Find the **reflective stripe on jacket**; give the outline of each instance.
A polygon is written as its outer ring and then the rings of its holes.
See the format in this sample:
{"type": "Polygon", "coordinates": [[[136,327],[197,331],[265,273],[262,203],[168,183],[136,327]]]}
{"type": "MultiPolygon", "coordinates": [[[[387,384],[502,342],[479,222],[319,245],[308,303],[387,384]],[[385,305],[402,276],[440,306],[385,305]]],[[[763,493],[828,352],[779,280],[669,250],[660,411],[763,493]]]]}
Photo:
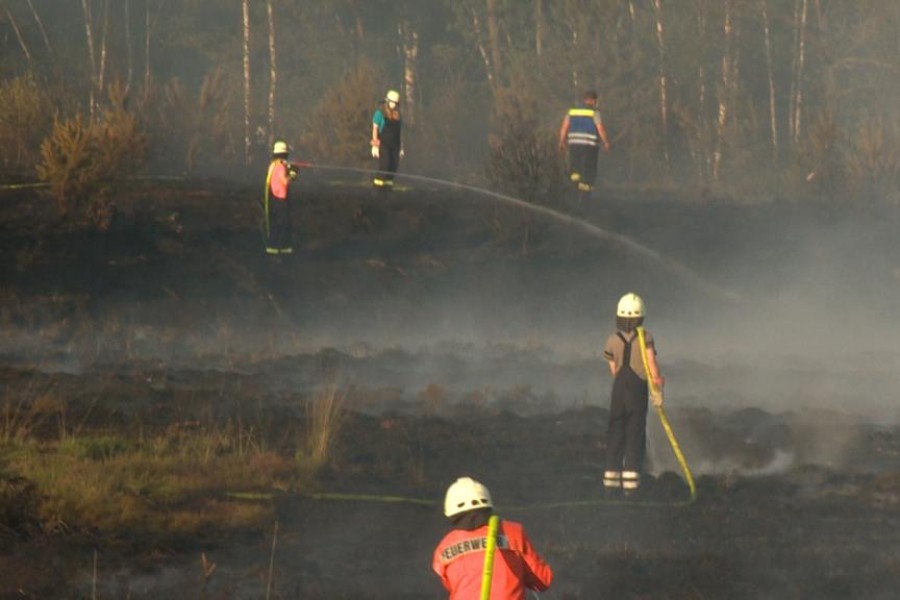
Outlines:
{"type": "MultiPolygon", "coordinates": [[[[494,558],[491,592],[491,600],[526,600],[526,590],[543,591],[549,588],[553,575],[552,570],[535,551],[521,524],[501,519],[498,529],[496,551],[494,558]]],[[[471,531],[454,529],[443,538],[434,552],[432,567],[450,594],[450,600],[470,600],[480,598],[481,585],[488,526],[486,525],[471,531]]]]}
{"type": "Polygon", "coordinates": [[[569,123],[567,134],[567,143],[571,144],[597,146],[599,141],[599,135],[595,119],[599,119],[598,113],[594,108],[571,108],[568,113],[569,123]]]}

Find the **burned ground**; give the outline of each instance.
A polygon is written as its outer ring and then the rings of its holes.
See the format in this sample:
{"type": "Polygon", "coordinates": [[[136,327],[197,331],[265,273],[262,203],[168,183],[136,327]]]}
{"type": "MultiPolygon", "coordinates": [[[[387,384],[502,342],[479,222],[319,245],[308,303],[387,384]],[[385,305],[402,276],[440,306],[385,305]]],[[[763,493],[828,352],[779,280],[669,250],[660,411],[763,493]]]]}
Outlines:
{"type": "MultiPolygon", "coordinates": [[[[333,381],[346,393],[348,412],[332,456],[310,487],[265,490],[244,501],[269,504],[279,526],[273,554],[273,529],[232,530],[225,524],[191,540],[117,531],[43,530],[28,513],[0,510],[0,597],[90,597],[147,597],[259,598],[271,584],[273,598],[442,598],[429,566],[431,550],[446,528],[438,506],[447,483],[466,473],[490,486],[502,516],[522,521],[557,574],[548,598],[894,598],[900,581],[897,508],[900,503],[900,436],[896,408],[896,305],[900,288],[897,207],[853,204],[802,206],[785,201],[753,204],[659,192],[639,195],[608,191],[589,203],[559,202],[550,207],[580,221],[549,216],[469,191],[414,185],[384,197],[357,186],[313,179],[302,183],[295,199],[297,254],[275,261],[262,252],[254,186],[220,181],[137,185],[117,198],[117,216],[109,232],[95,232],[58,220],[48,199],[31,190],[2,196],[2,304],[4,401],[51,387],[66,399],[71,420],[110,430],[167,429],[205,419],[254,423],[278,452],[287,453],[308,396],[333,381]],[[668,383],[668,413],[698,482],[698,499],[692,503],[656,419],[651,415],[650,471],[639,502],[607,502],[600,493],[609,378],[598,354],[618,296],[631,289],[644,295],[668,383]],[[218,567],[204,580],[201,553],[218,567]]],[[[51,437],[60,424],[50,419],[35,426],[33,435],[51,437]]],[[[7,477],[0,484],[26,491],[28,482],[7,477]]]]}

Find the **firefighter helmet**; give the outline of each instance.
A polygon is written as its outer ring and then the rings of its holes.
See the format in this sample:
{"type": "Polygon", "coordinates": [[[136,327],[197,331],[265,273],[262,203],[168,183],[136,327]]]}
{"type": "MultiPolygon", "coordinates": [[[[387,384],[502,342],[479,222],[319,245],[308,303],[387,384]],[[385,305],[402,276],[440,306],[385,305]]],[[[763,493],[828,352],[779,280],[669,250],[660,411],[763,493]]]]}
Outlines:
{"type": "Polygon", "coordinates": [[[493,506],[489,490],[481,483],[469,477],[461,477],[450,485],[446,493],[444,504],[444,513],[447,518],[467,511],[482,508],[489,508],[493,506]]]}
{"type": "Polygon", "coordinates": [[[645,308],[643,300],[636,294],[632,293],[626,293],[619,301],[617,307],[617,317],[645,317],[645,308]]]}
{"type": "Polygon", "coordinates": [[[274,143],[273,148],[273,155],[285,154],[289,154],[289,149],[288,145],[285,141],[279,140],[274,143]]]}
{"type": "Polygon", "coordinates": [[[386,101],[391,102],[398,104],[400,101],[400,97],[399,93],[395,90],[389,90],[385,97],[386,101]]]}

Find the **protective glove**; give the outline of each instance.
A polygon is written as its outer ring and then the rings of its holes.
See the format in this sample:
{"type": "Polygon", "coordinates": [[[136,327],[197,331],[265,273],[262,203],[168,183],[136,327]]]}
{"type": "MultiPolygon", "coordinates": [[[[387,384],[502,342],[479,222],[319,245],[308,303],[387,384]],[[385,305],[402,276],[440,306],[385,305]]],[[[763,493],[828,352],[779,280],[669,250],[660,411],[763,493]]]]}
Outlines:
{"type": "Polygon", "coordinates": [[[376,159],[379,158],[379,146],[375,145],[371,145],[371,153],[372,157],[376,159]]]}
{"type": "Polygon", "coordinates": [[[650,390],[650,399],[653,406],[657,408],[662,406],[664,402],[664,385],[665,381],[663,377],[660,377],[652,383],[654,383],[650,390]]]}
{"type": "Polygon", "coordinates": [[[405,156],[405,152],[403,148],[401,148],[399,153],[399,157],[402,158],[405,156]]]}

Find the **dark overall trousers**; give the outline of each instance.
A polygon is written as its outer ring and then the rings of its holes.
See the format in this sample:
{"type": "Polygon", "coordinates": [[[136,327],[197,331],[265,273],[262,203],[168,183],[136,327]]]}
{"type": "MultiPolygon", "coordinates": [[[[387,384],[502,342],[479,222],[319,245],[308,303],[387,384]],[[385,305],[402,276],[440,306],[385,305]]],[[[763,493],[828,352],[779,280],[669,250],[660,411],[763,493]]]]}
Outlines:
{"type": "Polygon", "coordinates": [[[607,435],[606,460],[606,471],[604,475],[604,484],[607,489],[623,489],[626,493],[634,491],[638,488],[645,454],[646,434],[646,421],[648,410],[648,382],[640,378],[630,366],[631,354],[635,349],[631,346],[637,339],[636,334],[628,341],[621,332],[617,332],[624,345],[624,352],[622,364],[616,375],[613,383],[607,435]]]}

